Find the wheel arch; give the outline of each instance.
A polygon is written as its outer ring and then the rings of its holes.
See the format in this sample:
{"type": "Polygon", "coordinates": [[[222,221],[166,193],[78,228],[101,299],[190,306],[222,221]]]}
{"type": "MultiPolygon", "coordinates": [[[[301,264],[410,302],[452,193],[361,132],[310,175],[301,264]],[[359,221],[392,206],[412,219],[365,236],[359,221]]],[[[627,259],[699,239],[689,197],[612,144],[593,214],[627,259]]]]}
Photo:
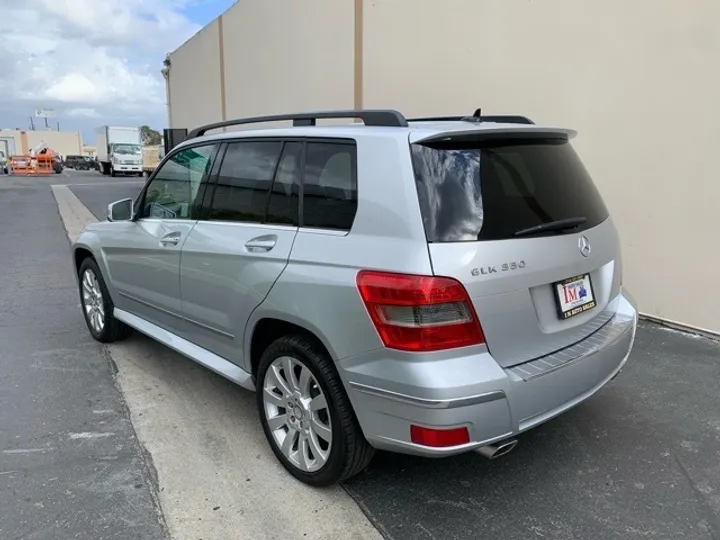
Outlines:
{"type": "Polygon", "coordinates": [[[327,340],[318,329],[304,321],[298,321],[274,314],[268,314],[255,318],[252,325],[248,325],[249,330],[246,335],[246,344],[245,349],[248,366],[253,377],[256,376],[260,359],[263,353],[272,342],[286,335],[300,334],[319,347],[330,357],[334,364],[337,360],[327,340]]]}
{"type": "MultiPolygon", "coordinates": [[[[88,258],[92,258],[96,262],[104,280],[112,301],[117,305],[117,299],[116,294],[109,271],[106,260],[101,256],[97,254],[96,250],[93,250],[91,246],[81,241],[74,244],[73,249],[73,254],[74,274],[77,280],[79,280],[79,272],[81,264],[88,258]]],[[[83,235],[83,239],[94,241],[92,236],[83,235]]]]}
{"type": "Polygon", "coordinates": [[[73,255],[75,273],[76,277],[79,273],[80,267],[84,261],[88,258],[92,258],[97,260],[92,251],[86,246],[80,245],[74,246],[73,255]]]}

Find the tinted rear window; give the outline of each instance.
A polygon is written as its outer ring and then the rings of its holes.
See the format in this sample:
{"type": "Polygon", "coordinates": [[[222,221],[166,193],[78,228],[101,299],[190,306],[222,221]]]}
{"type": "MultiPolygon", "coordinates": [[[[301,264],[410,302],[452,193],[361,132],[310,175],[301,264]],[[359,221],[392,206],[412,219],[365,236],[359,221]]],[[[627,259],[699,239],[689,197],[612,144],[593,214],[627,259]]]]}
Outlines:
{"type": "Polygon", "coordinates": [[[518,231],[546,223],[578,217],[587,219],[584,224],[570,231],[547,231],[533,236],[565,234],[597,226],[608,218],[608,212],[600,195],[581,161],[568,141],[560,139],[538,139],[526,140],[514,139],[463,143],[444,142],[430,145],[411,144],[416,184],[428,242],[444,242],[512,239],[518,231]]]}

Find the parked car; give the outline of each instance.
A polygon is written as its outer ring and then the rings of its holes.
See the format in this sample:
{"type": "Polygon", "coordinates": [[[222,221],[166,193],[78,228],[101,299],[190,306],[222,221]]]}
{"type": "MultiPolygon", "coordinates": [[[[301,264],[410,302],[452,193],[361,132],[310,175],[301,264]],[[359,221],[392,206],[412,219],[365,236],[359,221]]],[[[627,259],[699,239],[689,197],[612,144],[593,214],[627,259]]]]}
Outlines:
{"type": "Polygon", "coordinates": [[[91,335],[100,342],[116,342],[135,328],[246,388],[256,389],[259,416],[270,447],[287,470],[303,482],[322,487],[350,477],[365,469],[376,449],[435,457],[474,451],[493,459],[513,449],[517,436],[589,398],[619,373],[632,349],[637,321],[636,305],[622,284],[622,260],[618,235],[603,200],[571,144],[574,131],[534,125],[528,118],[473,116],[407,120],[398,111],[363,111],[300,114],[223,122],[196,129],[163,160],[136,200],[126,199],[108,206],[108,221],[88,225],[73,247],[83,312],[91,335]],[[204,134],[217,128],[292,119],[293,127],[204,134]],[[316,126],[316,119],[358,117],[364,124],[316,126]]]}
{"type": "Polygon", "coordinates": [[[70,155],[65,158],[65,166],[77,170],[90,170],[95,168],[93,162],[89,157],[80,155],[70,155]]]}

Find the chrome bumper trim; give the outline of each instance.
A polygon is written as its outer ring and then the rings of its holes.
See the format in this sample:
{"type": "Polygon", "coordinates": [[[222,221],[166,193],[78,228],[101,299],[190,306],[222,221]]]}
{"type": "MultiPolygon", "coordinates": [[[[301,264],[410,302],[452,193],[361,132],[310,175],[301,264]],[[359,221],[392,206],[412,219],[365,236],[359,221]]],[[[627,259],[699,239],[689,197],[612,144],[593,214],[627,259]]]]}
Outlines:
{"type": "Polygon", "coordinates": [[[547,355],[507,369],[506,371],[518,377],[526,382],[550,373],[596,354],[614,343],[633,328],[635,317],[617,314],[600,328],[581,341],[568,347],[547,355]]]}

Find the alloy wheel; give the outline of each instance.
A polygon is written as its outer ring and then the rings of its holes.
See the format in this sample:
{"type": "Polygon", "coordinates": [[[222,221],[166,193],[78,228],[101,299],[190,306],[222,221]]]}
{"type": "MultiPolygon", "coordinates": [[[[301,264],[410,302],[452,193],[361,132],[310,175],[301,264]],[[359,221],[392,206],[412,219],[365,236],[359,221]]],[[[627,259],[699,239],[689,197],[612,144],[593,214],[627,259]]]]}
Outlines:
{"type": "Polygon", "coordinates": [[[331,450],[333,434],[327,400],[318,382],[308,367],[298,360],[289,356],[283,356],[274,360],[266,371],[262,389],[262,396],[266,421],[275,443],[287,460],[303,472],[314,472],[322,468],[327,461],[331,450]]]}
{"type": "Polygon", "coordinates": [[[93,331],[98,334],[103,331],[105,324],[105,318],[104,303],[102,293],[97,277],[92,269],[86,269],[81,279],[83,304],[85,315],[93,331]]]}

